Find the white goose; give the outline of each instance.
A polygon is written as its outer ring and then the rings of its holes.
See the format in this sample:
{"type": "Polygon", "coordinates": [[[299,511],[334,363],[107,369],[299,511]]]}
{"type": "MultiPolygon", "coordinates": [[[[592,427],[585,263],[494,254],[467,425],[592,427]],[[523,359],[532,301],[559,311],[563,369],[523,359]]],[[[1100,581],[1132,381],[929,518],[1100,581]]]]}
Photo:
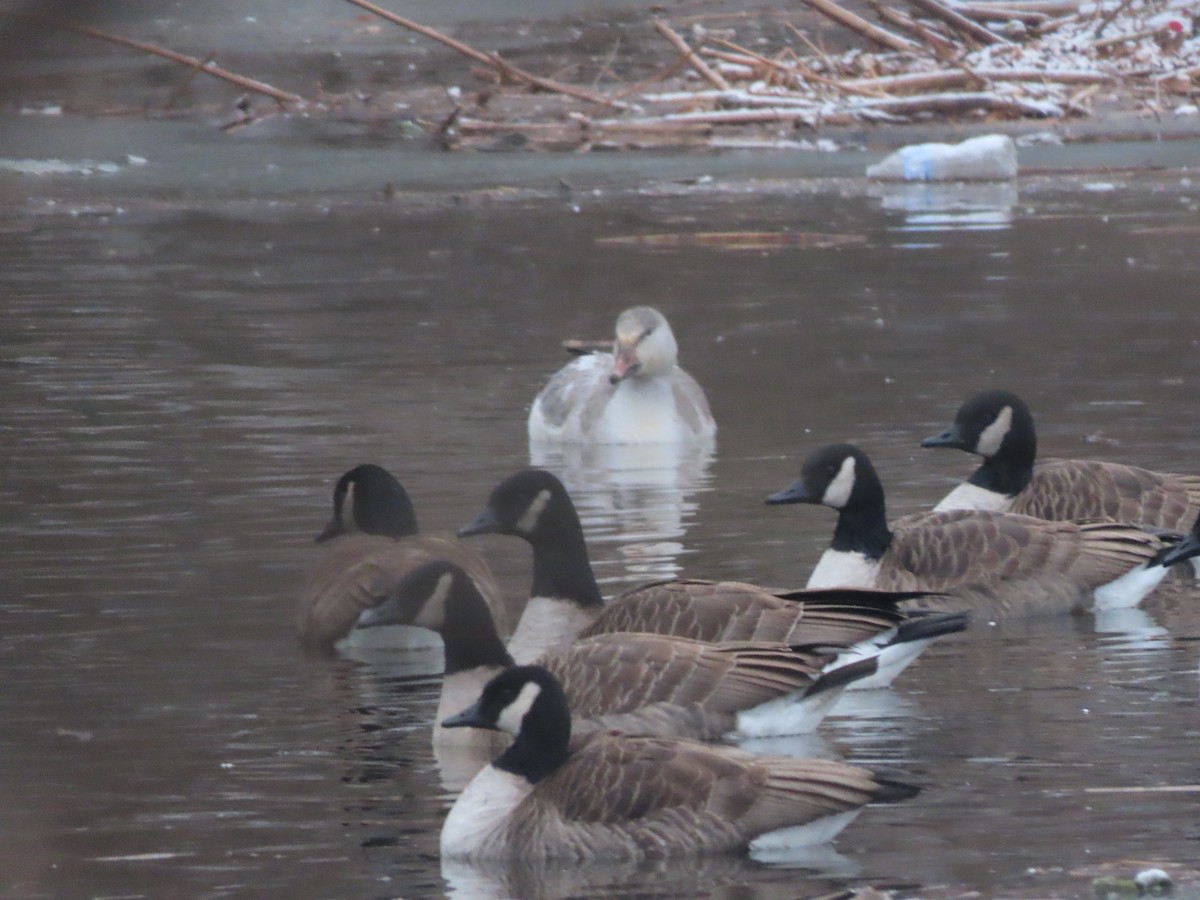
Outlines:
{"type": "Polygon", "coordinates": [[[574,360],[555,373],[534,400],[527,422],[530,442],[622,444],[713,444],[717,428],[701,385],[677,364],[677,343],[667,320],[654,308],[643,306],[627,309],[618,317],[613,351],[587,354],[574,360]]]}

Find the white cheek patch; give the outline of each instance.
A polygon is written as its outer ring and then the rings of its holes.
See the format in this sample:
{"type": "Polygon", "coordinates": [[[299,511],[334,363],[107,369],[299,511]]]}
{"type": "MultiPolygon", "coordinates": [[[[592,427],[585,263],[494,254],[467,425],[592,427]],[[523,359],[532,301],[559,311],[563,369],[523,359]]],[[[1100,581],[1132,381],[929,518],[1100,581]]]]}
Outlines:
{"type": "Polygon", "coordinates": [[[856,476],[855,472],[856,464],[854,456],[847,456],[844,460],[837,475],[831,480],[822,497],[823,504],[836,509],[844,507],[850,498],[855,482],[856,476]]]}
{"type": "Polygon", "coordinates": [[[992,457],[999,451],[1004,438],[1011,428],[1012,416],[1012,410],[1011,406],[1005,406],[990,425],[982,431],[976,444],[975,453],[985,457],[992,457]]]}
{"type": "Polygon", "coordinates": [[[551,498],[549,489],[543,489],[536,496],[517,523],[517,530],[523,533],[529,533],[533,532],[542,513],[551,498]]]}
{"type": "Polygon", "coordinates": [[[541,692],[541,687],[535,683],[529,682],[523,686],[516,699],[503,709],[496,725],[502,730],[510,734],[515,735],[519,733],[523,719],[541,692]]]}
{"type": "Polygon", "coordinates": [[[357,531],[359,527],[354,515],[354,500],[355,486],[354,482],[350,482],[347,486],[346,493],[342,499],[340,511],[342,515],[343,526],[346,532],[357,531]]]}
{"type": "Polygon", "coordinates": [[[418,614],[414,620],[414,624],[439,632],[445,622],[445,608],[454,576],[447,572],[440,577],[432,593],[423,604],[418,614]]]}

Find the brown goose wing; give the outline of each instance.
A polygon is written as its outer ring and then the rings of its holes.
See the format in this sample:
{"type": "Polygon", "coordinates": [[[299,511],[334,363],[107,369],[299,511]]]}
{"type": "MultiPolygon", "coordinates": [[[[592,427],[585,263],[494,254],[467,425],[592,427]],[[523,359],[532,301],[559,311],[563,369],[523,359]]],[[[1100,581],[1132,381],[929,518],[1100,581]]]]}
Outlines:
{"type": "Polygon", "coordinates": [[[1188,530],[1194,522],[1200,499],[1200,479],[1188,476],[1167,475],[1134,466],[1090,460],[1049,460],[1036,467],[1030,485],[1016,497],[1009,511],[1045,519],[1064,520],[1109,519],[1181,530],[1188,530]]]}
{"type": "Polygon", "coordinates": [[[659,635],[623,633],[597,636],[577,643],[567,650],[546,656],[540,661],[560,679],[575,717],[587,717],[629,712],[657,703],[701,706],[714,713],[733,713],[807,687],[818,677],[824,659],[814,654],[800,654],[781,644],[742,643],[712,644],[659,635]]]}
{"type": "Polygon", "coordinates": [[[1091,591],[1152,558],[1159,545],[1157,539],[1133,527],[1115,523],[1078,524],[1070,522],[1052,522],[1024,516],[968,510],[958,510],[907,517],[895,523],[893,543],[880,565],[879,586],[903,589],[922,588],[955,594],[963,603],[936,601],[933,607],[963,609],[982,602],[996,604],[998,612],[1029,610],[1068,610],[1085,606],[1091,591]]]}
{"type": "Polygon", "coordinates": [[[615,596],[581,637],[618,632],[641,632],[673,635],[711,642],[738,641],[772,641],[811,646],[850,645],[896,625],[904,616],[895,609],[893,594],[856,590],[812,592],[819,600],[810,602],[803,591],[784,595],[747,583],[680,579],[647,584],[615,596]]]}
{"type": "Polygon", "coordinates": [[[856,809],[878,796],[880,785],[869,771],[834,761],[761,756],[684,741],[599,737],[572,756],[566,764],[536,786],[515,816],[554,830],[558,838],[587,849],[580,856],[605,848],[636,846],[646,857],[693,851],[719,851],[743,848],[759,835],[780,828],[804,824],[830,814],[856,809]]]}
{"type": "Polygon", "coordinates": [[[298,634],[306,646],[328,650],[354,627],[362,610],[379,605],[408,573],[420,565],[438,559],[454,561],[471,575],[491,609],[501,635],[505,633],[506,616],[498,585],[486,563],[474,548],[456,539],[435,535],[420,535],[399,539],[352,533],[330,543],[313,571],[299,602],[296,622],[298,634]]]}

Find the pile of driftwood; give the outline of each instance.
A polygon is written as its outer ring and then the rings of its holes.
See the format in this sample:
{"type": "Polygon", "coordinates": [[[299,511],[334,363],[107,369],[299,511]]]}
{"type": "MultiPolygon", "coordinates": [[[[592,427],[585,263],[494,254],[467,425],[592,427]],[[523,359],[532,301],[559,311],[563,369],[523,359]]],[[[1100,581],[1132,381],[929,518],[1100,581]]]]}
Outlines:
{"type": "MultiPolygon", "coordinates": [[[[862,0],[877,22],[849,10],[845,0],[803,0],[808,6],[849,32],[852,48],[831,53],[802,30],[786,22],[787,45],[768,50],[739,43],[736,29],[713,30],[697,19],[683,34],[661,19],[649,23],[664,40],[662,70],[648,79],[603,90],[543,77],[366,0],[346,0],[360,9],[440,44],[473,61],[476,75],[491,83],[486,91],[449,93],[450,111],[421,122],[449,148],[520,147],[575,150],[673,146],[769,145],[794,142],[797,130],[830,125],[994,118],[1087,116],[1100,98],[1117,97],[1125,109],[1196,114],[1191,98],[1200,94],[1200,37],[1189,10],[1192,0],[899,0],[904,8],[877,0],[862,0]]],[[[219,68],[210,57],[202,59],[81,26],[55,22],[61,27],[159,55],[273,101],[275,111],[337,109],[337,98],[307,98],[219,68]]],[[[251,124],[264,116],[247,102],[230,128],[251,124]]],[[[620,77],[612,58],[602,66],[610,81],[620,77]]]]}
{"type": "Polygon", "coordinates": [[[1069,0],[904,0],[905,9],[865,0],[879,22],[872,22],[832,0],[804,0],[809,6],[861,38],[862,46],[836,54],[826,52],[805,33],[789,24],[793,44],[768,52],[739,45],[732,35],[693,27],[687,39],[661,20],[653,24],[674,50],[688,77],[674,76],[672,90],[652,85],[619,97],[622,107],[600,115],[568,112],[575,134],[562,123],[460,117],[456,124],[464,145],[478,144],[497,134],[518,132],[536,142],[587,147],[687,142],[686,133],[717,145],[777,144],[798,128],[861,123],[898,123],[924,119],[952,119],[1086,116],[1107,90],[1157,115],[1169,111],[1196,113],[1188,98],[1200,90],[1200,40],[1182,0],[1154,3],[1141,0],[1111,0],[1098,4],[1069,0]]]}

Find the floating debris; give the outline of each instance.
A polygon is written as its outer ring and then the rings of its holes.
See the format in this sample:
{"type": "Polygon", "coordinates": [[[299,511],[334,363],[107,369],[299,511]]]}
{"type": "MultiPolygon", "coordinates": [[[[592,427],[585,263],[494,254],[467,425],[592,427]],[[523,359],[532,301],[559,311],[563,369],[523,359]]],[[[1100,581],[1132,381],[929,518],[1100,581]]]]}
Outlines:
{"type": "Polygon", "coordinates": [[[682,247],[709,247],[720,250],[735,251],[759,251],[786,248],[797,249],[823,249],[865,243],[866,239],[864,235],[784,231],[770,232],[754,231],[750,232],[719,232],[663,233],[606,237],[596,239],[596,243],[611,245],[632,245],[662,249],[670,249],[682,247]]]}
{"type": "Polygon", "coordinates": [[[907,146],[896,151],[877,164],[866,168],[866,176],[883,180],[922,181],[1000,181],[1015,178],[1018,170],[1016,146],[1012,138],[1006,135],[985,135],[966,140],[958,144],[928,143],[907,146]]]}

